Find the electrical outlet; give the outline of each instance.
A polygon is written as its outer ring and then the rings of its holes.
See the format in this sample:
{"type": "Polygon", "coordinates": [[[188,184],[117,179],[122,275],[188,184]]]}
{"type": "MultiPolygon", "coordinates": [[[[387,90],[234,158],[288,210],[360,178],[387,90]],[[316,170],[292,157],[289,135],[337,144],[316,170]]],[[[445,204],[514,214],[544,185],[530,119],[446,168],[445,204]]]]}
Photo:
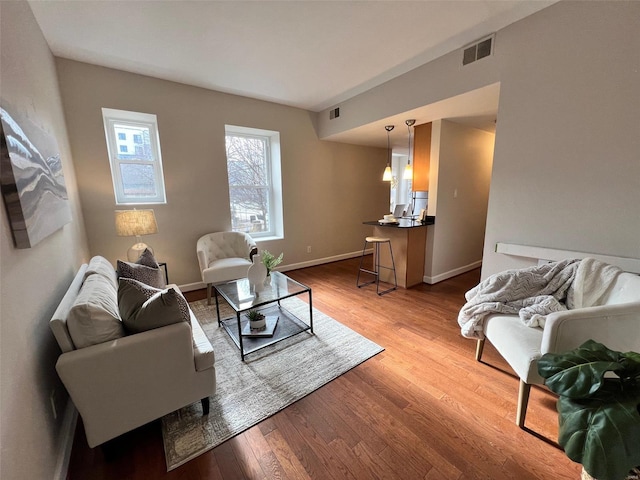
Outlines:
{"type": "Polygon", "coordinates": [[[50,402],[53,415],[55,421],[57,418],[58,414],[57,412],[56,389],[53,389],[50,394],[50,402]]]}
{"type": "Polygon", "coordinates": [[[307,253],[311,253],[311,246],[307,246],[307,253]]]}

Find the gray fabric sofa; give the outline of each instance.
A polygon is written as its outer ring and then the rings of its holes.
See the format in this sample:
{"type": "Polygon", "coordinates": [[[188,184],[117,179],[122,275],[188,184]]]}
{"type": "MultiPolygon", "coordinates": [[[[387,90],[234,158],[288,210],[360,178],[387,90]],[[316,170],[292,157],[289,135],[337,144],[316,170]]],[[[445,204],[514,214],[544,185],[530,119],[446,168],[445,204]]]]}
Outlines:
{"type": "Polygon", "coordinates": [[[197,401],[202,401],[203,414],[208,414],[209,396],[215,393],[216,381],[213,349],[194,315],[189,308],[190,322],[178,321],[172,324],[129,335],[113,320],[113,313],[117,314],[117,280],[114,268],[102,257],[94,257],[90,263],[82,265],[50,321],[50,326],[62,352],[56,364],[56,369],[83,421],[89,447],[94,447],[171,412],[197,401]],[[96,325],[106,322],[107,313],[111,313],[108,329],[96,325]],[[77,349],[77,344],[86,345],[77,349]]]}

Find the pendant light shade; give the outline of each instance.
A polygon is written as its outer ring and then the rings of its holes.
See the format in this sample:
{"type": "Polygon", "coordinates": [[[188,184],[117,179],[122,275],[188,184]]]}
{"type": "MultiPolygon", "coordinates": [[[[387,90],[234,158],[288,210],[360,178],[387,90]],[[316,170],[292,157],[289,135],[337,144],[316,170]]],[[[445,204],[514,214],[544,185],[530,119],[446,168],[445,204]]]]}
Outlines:
{"type": "Polygon", "coordinates": [[[403,179],[407,180],[411,180],[413,177],[413,170],[411,165],[409,164],[408,163],[405,167],[403,175],[403,179]]]}
{"type": "Polygon", "coordinates": [[[410,119],[405,121],[406,126],[407,124],[409,139],[408,162],[404,170],[403,179],[408,180],[413,180],[413,171],[411,163],[412,150],[411,135],[411,128],[415,123],[415,119],[410,119]]]}
{"type": "Polygon", "coordinates": [[[384,127],[387,132],[387,165],[384,171],[383,176],[383,181],[387,181],[391,182],[393,178],[391,167],[391,161],[390,138],[390,132],[394,129],[394,125],[388,125],[384,127]]]}

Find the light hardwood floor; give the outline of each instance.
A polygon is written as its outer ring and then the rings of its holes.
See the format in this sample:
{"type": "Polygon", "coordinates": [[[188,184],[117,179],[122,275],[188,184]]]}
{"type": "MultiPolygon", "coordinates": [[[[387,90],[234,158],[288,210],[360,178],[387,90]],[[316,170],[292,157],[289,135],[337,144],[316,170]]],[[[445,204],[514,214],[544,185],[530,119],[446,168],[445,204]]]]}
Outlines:
{"type": "MultiPolygon", "coordinates": [[[[532,389],[527,422],[528,432],[514,425],[518,380],[490,344],[485,345],[484,364],[474,361],[475,342],[461,337],[456,320],[465,292],[479,282],[479,270],[433,285],[423,285],[377,297],[374,285],[360,289],[355,286],[358,258],[286,273],[313,288],[313,306],[384,347],[385,351],[261,423],[171,472],[166,472],[159,422],[153,422],[110,442],[108,460],[101,448],[89,449],[79,424],[68,479],[424,479],[542,479],[546,480],[579,479],[580,466],[570,461],[561,450],[550,444],[557,436],[557,418],[554,395],[540,388],[532,389]]],[[[189,300],[204,298],[204,291],[188,293],[189,300]]],[[[227,376],[234,372],[216,372],[227,376]]]]}

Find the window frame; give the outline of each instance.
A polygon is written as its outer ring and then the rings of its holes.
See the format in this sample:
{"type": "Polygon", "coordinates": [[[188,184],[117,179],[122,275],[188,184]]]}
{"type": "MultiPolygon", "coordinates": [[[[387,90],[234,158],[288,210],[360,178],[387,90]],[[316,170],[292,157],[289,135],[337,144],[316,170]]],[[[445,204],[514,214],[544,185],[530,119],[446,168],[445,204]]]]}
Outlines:
{"type": "MultiPolygon", "coordinates": [[[[256,138],[266,142],[265,152],[267,169],[268,209],[269,218],[268,222],[269,230],[257,232],[246,232],[253,238],[262,240],[273,239],[280,239],[284,237],[283,220],[281,167],[280,156],[280,132],[232,125],[225,125],[225,159],[228,176],[228,161],[226,147],[227,136],[250,138],[256,138]]],[[[231,191],[234,187],[229,184],[229,178],[227,175],[227,183],[229,191],[229,212],[232,216],[231,191]]],[[[231,226],[233,230],[233,219],[231,226]]]]}
{"type": "Polygon", "coordinates": [[[151,114],[106,108],[102,108],[102,113],[109,161],[116,205],[166,204],[166,196],[157,119],[156,114],[151,114]],[[141,128],[148,128],[149,132],[151,152],[154,160],[119,159],[120,150],[117,143],[118,135],[115,130],[115,124],[141,128]],[[142,198],[125,194],[120,165],[152,165],[154,183],[156,190],[156,195],[142,198]]]}

